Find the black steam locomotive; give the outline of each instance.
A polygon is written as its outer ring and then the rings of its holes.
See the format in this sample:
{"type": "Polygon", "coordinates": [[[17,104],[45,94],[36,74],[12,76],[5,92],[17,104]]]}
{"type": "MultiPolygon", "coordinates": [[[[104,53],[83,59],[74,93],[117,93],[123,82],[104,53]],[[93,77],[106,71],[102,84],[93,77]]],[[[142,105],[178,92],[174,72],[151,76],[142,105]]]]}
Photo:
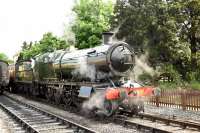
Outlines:
{"type": "MultiPolygon", "coordinates": [[[[114,87],[112,88],[120,87],[119,80],[123,77],[128,77],[134,66],[134,54],[133,50],[129,45],[124,42],[115,42],[117,43],[111,41],[112,33],[103,33],[103,44],[100,45],[93,48],[72,51],[66,50],[58,50],[50,53],[46,53],[41,55],[36,56],[34,60],[20,61],[15,64],[10,66],[10,91],[31,95],[43,97],[47,98],[49,101],[53,101],[57,104],[63,104],[67,106],[71,106],[80,107],[84,100],[87,100],[97,93],[104,95],[105,90],[109,87],[114,87]]],[[[113,109],[111,107],[106,109],[113,109]]]]}

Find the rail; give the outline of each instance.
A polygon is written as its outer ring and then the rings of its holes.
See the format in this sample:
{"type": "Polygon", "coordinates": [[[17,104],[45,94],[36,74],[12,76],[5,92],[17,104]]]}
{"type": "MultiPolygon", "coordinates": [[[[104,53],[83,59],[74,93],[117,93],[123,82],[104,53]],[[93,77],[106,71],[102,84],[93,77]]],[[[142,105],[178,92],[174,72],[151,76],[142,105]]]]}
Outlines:
{"type": "MultiPolygon", "coordinates": [[[[38,112],[39,112],[45,116],[46,116],[55,120],[60,123],[62,123],[62,125],[67,125],[65,126],[70,127],[74,129],[76,129],[74,130],[78,133],[79,131],[85,133],[96,133],[96,131],[94,131],[86,127],[71,121],[61,117],[55,114],[51,113],[39,108],[32,105],[27,104],[23,102],[13,98],[7,95],[6,96],[7,98],[25,107],[35,111],[38,112]]],[[[0,103],[0,107],[4,110],[14,118],[25,128],[27,132],[35,133],[39,133],[41,131],[39,131],[33,126],[32,126],[27,122],[21,118],[11,110],[2,103],[0,103]]]]}
{"type": "Polygon", "coordinates": [[[195,128],[199,130],[200,130],[200,123],[197,123],[183,120],[179,119],[174,119],[162,117],[150,114],[141,113],[137,115],[139,116],[139,117],[143,119],[143,118],[150,119],[150,120],[155,122],[156,121],[161,121],[165,123],[166,125],[175,124],[179,125],[184,129],[188,128],[186,127],[191,128],[195,128]]]}

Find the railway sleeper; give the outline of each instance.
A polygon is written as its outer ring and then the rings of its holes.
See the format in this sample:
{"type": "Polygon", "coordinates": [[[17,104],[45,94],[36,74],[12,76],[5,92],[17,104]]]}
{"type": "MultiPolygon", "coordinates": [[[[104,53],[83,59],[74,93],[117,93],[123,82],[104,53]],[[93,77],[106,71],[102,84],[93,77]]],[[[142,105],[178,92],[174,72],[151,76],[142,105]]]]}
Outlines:
{"type": "MultiPolygon", "coordinates": [[[[82,132],[89,133],[93,133],[96,131],[93,131],[85,127],[68,120],[62,118],[56,115],[45,111],[36,107],[29,105],[25,104],[24,105],[22,101],[16,100],[13,98],[8,97],[12,100],[10,101],[8,98],[4,97],[0,100],[2,103],[6,102],[10,102],[9,106],[14,106],[12,107],[18,106],[18,107],[15,112],[13,109],[9,109],[5,107],[7,106],[5,105],[1,107],[5,110],[17,120],[24,129],[26,129],[27,132],[34,133],[42,132],[54,133],[55,132],[57,133],[68,132],[72,133],[81,131],[82,132]],[[29,115],[33,114],[37,114],[38,116],[38,112],[45,115],[46,116],[36,117],[29,117],[29,115]],[[30,109],[24,109],[22,106],[22,105],[28,107],[32,107],[30,109]],[[35,121],[39,122],[43,122],[39,124],[34,124],[35,121]],[[33,108],[38,111],[32,111],[33,108]],[[17,115],[14,113],[18,113],[17,115]],[[25,114],[25,115],[23,114],[24,112],[25,114]],[[28,118],[25,117],[27,116],[28,118]]],[[[2,105],[1,102],[0,105],[2,105]]]]}

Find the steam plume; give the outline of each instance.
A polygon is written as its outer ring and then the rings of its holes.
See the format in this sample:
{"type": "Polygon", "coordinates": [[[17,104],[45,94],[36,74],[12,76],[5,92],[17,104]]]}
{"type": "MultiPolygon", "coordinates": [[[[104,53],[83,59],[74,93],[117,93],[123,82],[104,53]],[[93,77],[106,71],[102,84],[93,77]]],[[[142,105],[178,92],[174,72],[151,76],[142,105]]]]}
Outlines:
{"type": "Polygon", "coordinates": [[[96,69],[94,65],[88,65],[87,62],[87,57],[80,57],[78,61],[78,62],[80,66],[79,68],[75,69],[72,73],[73,75],[80,76],[83,78],[83,77],[91,79],[91,81],[94,81],[96,77],[95,78],[96,73],[96,69]]]}
{"type": "Polygon", "coordinates": [[[154,76],[156,73],[154,69],[148,65],[147,56],[148,58],[148,53],[145,54],[140,56],[141,57],[136,56],[135,59],[134,75],[134,79],[137,80],[138,80],[138,76],[144,73],[144,72],[150,74],[152,76],[154,76]]]}

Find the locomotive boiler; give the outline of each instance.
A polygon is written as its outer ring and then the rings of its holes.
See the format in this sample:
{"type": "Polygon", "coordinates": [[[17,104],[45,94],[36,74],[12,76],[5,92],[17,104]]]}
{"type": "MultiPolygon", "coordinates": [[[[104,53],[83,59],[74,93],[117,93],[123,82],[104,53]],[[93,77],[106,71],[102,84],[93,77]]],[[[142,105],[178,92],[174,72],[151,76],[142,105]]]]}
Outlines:
{"type": "MultiPolygon", "coordinates": [[[[19,93],[24,93],[28,95],[32,95],[46,98],[49,101],[54,102],[57,104],[62,104],[67,107],[72,106],[77,108],[81,108],[84,101],[92,99],[91,97],[95,96],[96,94],[100,94],[100,100],[102,97],[102,101],[108,101],[109,99],[105,100],[107,88],[124,88],[121,90],[127,90],[119,84],[120,78],[128,77],[133,68],[135,63],[134,58],[135,58],[133,49],[129,45],[124,42],[113,42],[111,38],[113,34],[107,32],[103,34],[103,43],[100,45],[93,48],[72,51],[68,50],[59,50],[39,55],[37,55],[34,59],[30,60],[22,61],[18,61],[15,65],[15,74],[11,74],[15,77],[10,77],[13,79],[12,90],[19,93]]],[[[103,107],[106,111],[104,112],[109,112],[109,115],[112,115],[119,106],[114,109],[112,103],[116,102],[104,102],[103,107]]],[[[93,109],[98,110],[96,107],[93,109]]]]}
{"type": "Polygon", "coordinates": [[[8,67],[8,63],[6,61],[0,60],[0,94],[2,94],[5,89],[5,86],[6,88],[9,82],[9,78],[8,67]]]}
{"type": "Polygon", "coordinates": [[[124,42],[120,42],[114,43],[109,41],[109,39],[112,35],[112,33],[104,33],[103,36],[104,40],[104,44],[96,47],[87,49],[71,51],[56,51],[52,53],[46,53],[42,55],[37,56],[35,62],[35,70],[36,68],[35,75],[36,79],[42,80],[47,79],[56,79],[54,78],[69,80],[73,79],[78,80],[88,80],[93,81],[102,80],[106,78],[115,78],[125,76],[129,74],[132,69],[134,65],[134,54],[132,49],[129,45],[124,42]]]}

